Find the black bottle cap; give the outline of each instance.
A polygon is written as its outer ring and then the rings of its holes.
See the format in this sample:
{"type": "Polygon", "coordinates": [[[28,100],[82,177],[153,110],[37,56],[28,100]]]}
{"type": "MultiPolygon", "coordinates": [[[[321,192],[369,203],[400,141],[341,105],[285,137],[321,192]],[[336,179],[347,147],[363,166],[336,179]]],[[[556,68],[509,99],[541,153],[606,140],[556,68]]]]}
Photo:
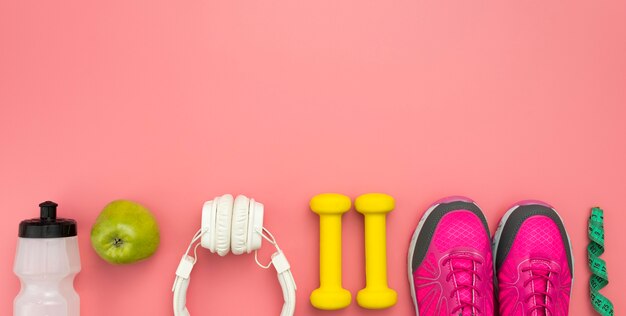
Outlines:
{"type": "Polygon", "coordinates": [[[75,220],[71,219],[57,218],[56,213],[57,204],[51,201],[46,201],[39,204],[40,210],[40,217],[26,220],[20,222],[18,236],[25,238],[58,238],[76,236],[77,234],[77,225],[75,220]]]}

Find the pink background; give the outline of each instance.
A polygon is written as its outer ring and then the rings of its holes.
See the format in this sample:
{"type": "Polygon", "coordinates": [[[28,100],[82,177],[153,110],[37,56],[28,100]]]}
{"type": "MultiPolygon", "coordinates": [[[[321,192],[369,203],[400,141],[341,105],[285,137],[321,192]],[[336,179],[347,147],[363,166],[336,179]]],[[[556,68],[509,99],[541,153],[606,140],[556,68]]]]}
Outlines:
{"type": "MultiPolygon", "coordinates": [[[[590,315],[585,247],[588,209],[597,204],[606,209],[607,254],[611,285],[604,291],[615,303],[618,315],[625,310],[626,273],[622,249],[626,219],[624,206],[626,166],[626,1],[488,3],[481,1],[369,1],[346,0],[274,1],[17,1],[0,1],[0,198],[2,210],[0,254],[0,314],[9,315],[20,284],[12,272],[18,221],[37,215],[37,203],[50,198],[60,204],[60,214],[78,220],[83,270],[74,283],[81,296],[83,315],[170,315],[172,278],[179,259],[199,224],[202,202],[222,193],[244,193],[266,204],[265,222],[289,257],[298,286],[297,315],[413,315],[405,264],[409,239],[422,213],[434,199],[453,194],[469,195],[481,205],[493,230],[507,207],[521,199],[536,198],[553,204],[563,217],[572,240],[577,267],[571,315],[590,315]],[[399,292],[399,303],[390,310],[364,311],[354,303],[346,310],[330,313],[314,310],[307,299],[318,283],[318,217],[307,209],[310,196],[327,190],[352,196],[378,190],[396,196],[397,208],[388,218],[388,283],[399,292]],[[89,243],[90,226],[104,205],[117,197],[137,200],[152,209],[161,224],[162,245],[153,258],[130,266],[111,266],[98,258],[89,243]]],[[[193,315],[277,315],[283,301],[274,272],[258,269],[251,255],[221,258],[202,251],[193,275],[188,305],[193,315]]],[[[344,216],[344,286],[354,294],[364,285],[363,218],[353,210],[344,216]]],[[[267,259],[271,248],[266,244],[261,255],[267,259]]]]}

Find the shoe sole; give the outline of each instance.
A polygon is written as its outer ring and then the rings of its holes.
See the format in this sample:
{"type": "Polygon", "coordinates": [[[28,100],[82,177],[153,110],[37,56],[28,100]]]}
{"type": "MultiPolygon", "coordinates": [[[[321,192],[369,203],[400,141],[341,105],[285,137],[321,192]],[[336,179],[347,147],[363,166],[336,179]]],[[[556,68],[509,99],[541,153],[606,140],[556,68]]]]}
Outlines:
{"type": "MultiPolygon", "coordinates": [[[[495,301],[498,302],[498,286],[497,265],[495,261],[497,257],[497,251],[503,229],[507,221],[510,216],[518,207],[523,206],[536,204],[548,207],[554,211],[557,215],[563,224],[564,227],[565,225],[559,213],[551,206],[543,202],[539,201],[531,200],[520,202],[509,209],[501,219],[497,227],[496,231],[492,240],[492,253],[494,260],[493,269],[494,267],[494,287],[495,301]]],[[[566,229],[565,232],[566,236],[571,258],[571,274],[572,278],[570,290],[570,296],[573,290],[575,265],[573,255],[573,251],[571,243],[571,239],[566,229]]]]}

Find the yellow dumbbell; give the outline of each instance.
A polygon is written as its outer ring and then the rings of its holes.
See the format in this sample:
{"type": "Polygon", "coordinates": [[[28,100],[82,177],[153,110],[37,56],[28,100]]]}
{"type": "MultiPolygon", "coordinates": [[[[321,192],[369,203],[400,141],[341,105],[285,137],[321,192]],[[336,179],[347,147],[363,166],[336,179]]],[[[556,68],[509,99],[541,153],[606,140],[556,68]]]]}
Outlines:
{"type": "Polygon", "coordinates": [[[357,302],[361,307],[371,309],[382,309],[390,307],[396,304],[397,300],[397,292],[388,287],[387,279],[386,256],[386,214],[392,211],[395,206],[395,202],[392,196],[379,193],[371,193],[359,196],[355,201],[355,207],[358,212],[364,214],[365,233],[366,275],[366,287],[358,292],[357,297],[357,302]]]}
{"type": "Polygon", "coordinates": [[[311,293],[310,300],[313,306],[319,309],[328,310],[335,310],[347,307],[351,301],[351,293],[342,287],[341,255],[341,216],[350,209],[351,201],[347,196],[339,194],[326,193],[314,196],[310,202],[310,206],[311,210],[320,216],[320,287],[311,293]]]}

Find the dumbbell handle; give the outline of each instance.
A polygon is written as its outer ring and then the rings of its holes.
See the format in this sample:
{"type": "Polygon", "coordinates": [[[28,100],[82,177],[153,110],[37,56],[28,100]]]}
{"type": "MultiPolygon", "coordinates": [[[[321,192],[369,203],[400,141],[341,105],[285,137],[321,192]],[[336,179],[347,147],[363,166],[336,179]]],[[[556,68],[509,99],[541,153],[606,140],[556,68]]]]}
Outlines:
{"type": "Polygon", "coordinates": [[[320,287],[329,289],[333,288],[338,289],[342,289],[342,273],[341,269],[342,259],[341,230],[341,214],[320,214],[320,287]]]}
{"type": "Polygon", "coordinates": [[[366,287],[372,289],[384,289],[388,288],[387,278],[386,241],[386,219],[385,214],[367,214],[364,219],[365,227],[365,245],[368,256],[366,256],[366,287]],[[371,232],[377,232],[374,234],[371,232]]]}

